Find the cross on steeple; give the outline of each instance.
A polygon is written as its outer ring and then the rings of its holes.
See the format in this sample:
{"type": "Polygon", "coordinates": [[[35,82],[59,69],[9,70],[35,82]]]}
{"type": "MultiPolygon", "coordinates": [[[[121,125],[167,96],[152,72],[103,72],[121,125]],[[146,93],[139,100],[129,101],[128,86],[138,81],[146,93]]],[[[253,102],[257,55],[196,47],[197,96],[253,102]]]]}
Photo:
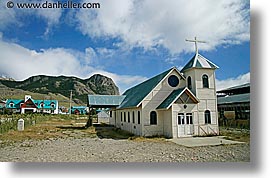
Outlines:
{"type": "Polygon", "coordinates": [[[197,40],[196,36],[194,40],[190,40],[186,39],[186,41],[190,42],[194,42],[195,44],[196,56],[198,53],[198,47],[197,43],[207,43],[205,41],[201,41],[197,40]]]}

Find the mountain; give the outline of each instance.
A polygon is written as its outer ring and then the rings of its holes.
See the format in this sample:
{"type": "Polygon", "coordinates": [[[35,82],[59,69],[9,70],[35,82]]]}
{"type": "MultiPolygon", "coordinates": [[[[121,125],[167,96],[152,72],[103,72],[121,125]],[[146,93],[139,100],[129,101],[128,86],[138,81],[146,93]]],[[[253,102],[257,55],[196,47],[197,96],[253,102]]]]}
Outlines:
{"type": "Polygon", "coordinates": [[[87,100],[87,94],[115,95],[119,95],[119,91],[117,86],[115,84],[112,79],[105,76],[98,74],[96,74],[87,79],[81,79],[76,77],[58,76],[49,76],[43,75],[33,76],[23,81],[0,80],[0,84],[1,84],[9,88],[15,89],[19,89],[36,93],[45,94],[50,94],[48,93],[56,94],[60,94],[66,97],[70,98],[70,94],[72,90],[72,97],[74,102],[80,104],[86,104],[87,100]]]}

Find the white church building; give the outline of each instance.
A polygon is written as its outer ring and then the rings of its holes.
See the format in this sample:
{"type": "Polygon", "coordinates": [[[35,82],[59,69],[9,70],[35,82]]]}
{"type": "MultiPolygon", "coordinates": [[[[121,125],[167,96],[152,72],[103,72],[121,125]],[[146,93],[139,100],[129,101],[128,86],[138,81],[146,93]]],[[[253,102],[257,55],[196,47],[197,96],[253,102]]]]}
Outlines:
{"type": "MultiPolygon", "coordinates": [[[[108,107],[112,108],[110,123],[116,127],[130,132],[136,135],[145,136],[165,136],[171,138],[194,136],[213,135],[219,135],[217,103],[215,79],[215,70],[218,66],[199,54],[196,45],[196,53],[186,65],[180,70],[174,67],[167,70],[129,89],[120,96],[116,96],[88,95],[88,104],[90,108],[104,105],[108,107]]],[[[195,38],[195,44],[197,43],[195,38]]]]}

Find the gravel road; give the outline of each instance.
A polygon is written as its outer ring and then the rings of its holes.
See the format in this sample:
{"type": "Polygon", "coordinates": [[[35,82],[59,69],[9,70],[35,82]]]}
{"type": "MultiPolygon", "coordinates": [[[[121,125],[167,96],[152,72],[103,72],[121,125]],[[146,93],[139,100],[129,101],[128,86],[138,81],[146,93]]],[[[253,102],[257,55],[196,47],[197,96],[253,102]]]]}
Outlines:
{"type": "Polygon", "coordinates": [[[115,139],[85,138],[78,139],[76,138],[68,137],[68,138],[46,139],[48,140],[34,141],[29,140],[20,143],[16,142],[10,145],[6,145],[0,142],[0,161],[3,162],[250,162],[250,147],[249,143],[230,145],[210,146],[189,148],[166,141],[154,141],[150,140],[140,141],[123,139],[113,140],[115,139]]]}

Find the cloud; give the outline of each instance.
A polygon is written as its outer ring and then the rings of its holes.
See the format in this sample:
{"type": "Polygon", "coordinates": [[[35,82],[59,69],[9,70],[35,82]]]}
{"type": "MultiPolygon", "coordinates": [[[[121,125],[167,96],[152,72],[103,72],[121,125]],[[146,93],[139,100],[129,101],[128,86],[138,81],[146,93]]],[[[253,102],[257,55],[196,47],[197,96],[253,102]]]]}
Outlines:
{"type": "Polygon", "coordinates": [[[248,72],[248,73],[237,76],[239,77],[233,78],[229,78],[224,80],[220,80],[216,79],[216,85],[217,91],[220,90],[231,87],[247,83],[251,82],[250,81],[250,72],[248,72]]]}
{"type": "Polygon", "coordinates": [[[5,42],[0,37],[0,47],[1,51],[0,56],[1,61],[0,70],[0,74],[6,76],[11,77],[17,80],[22,80],[26,79],[31,76],[36,75],[44,75],[57,76],[61,75],[70,76],[76,76],[82,78],[87,78],[94,74],[99,73],[108,77],[112,78],[119,88],[121,92],[134,85],[145,80],[146,78],[141,76],[121,75],[102,70],[97,65],[95,61],[97,57],[94,49],[90,47],[86,48],[84,52],[77,51],[72,49],[58,48],[43,49],[39,51],[31,50],[21,46],[15,43],[5,42]]]}
{"type": "Polygon", "coordinates": [[[101,4],[101,9],[93,10],[82,9],[77,12],[75,16],[78,22],[78,28],[84,34],[94,38],[98,37],[117,38],[121,38],[121,46],[130,48],[135,47],[142,47],[149,50],[158,46],[162,46],[170,50],[171,53],[188,52],[194,51],[194,45],[185,41],[186,38],[193,38],[196,36],[202,40],[209,41],[205,44],[200,44],[199,48],[202,50],[212,50],[221,45],[232,45],[239,44],[245,41],[249,41],[250,35],[249,1],[235,0],[193,0],[191,4],[189,0],[168,1],[164,0],[153,1],[149,0],[138,1],[134,0],[98,0],[101,4]]]}

